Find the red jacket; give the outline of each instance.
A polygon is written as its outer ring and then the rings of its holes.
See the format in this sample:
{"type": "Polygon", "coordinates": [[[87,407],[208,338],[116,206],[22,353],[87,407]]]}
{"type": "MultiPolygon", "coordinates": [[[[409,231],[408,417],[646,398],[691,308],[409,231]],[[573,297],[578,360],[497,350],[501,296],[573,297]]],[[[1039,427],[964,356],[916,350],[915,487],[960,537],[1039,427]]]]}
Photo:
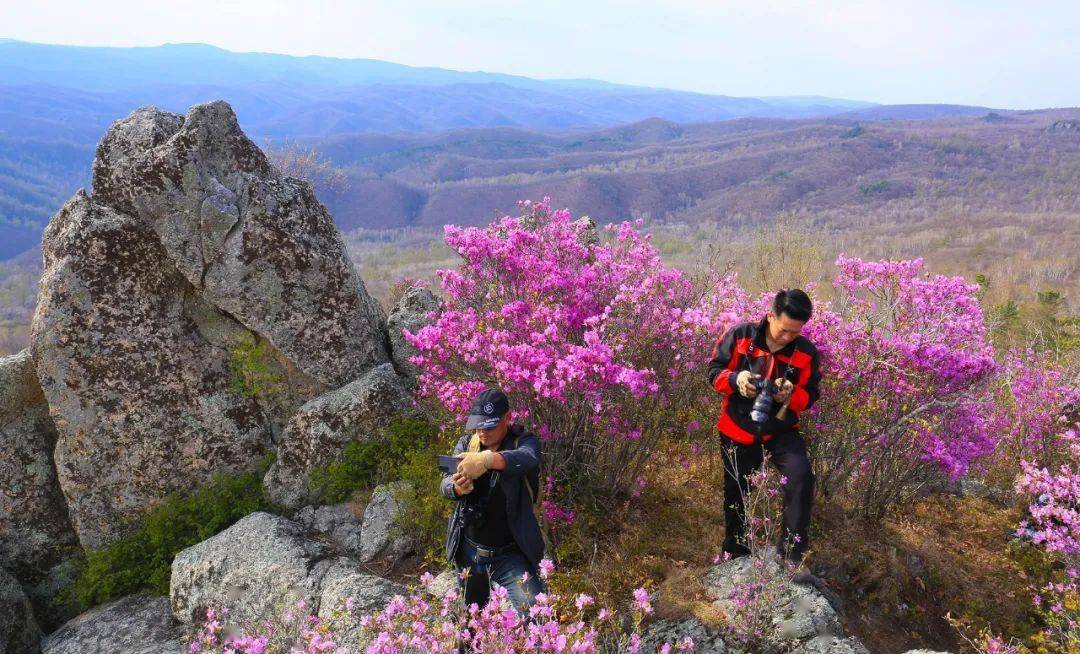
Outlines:
{"type": "Polygon", "coordinates": [[[709,366],[709,383],[723,398],[717,427],[721,434],[740,444],[756,444],[770,439],[777,433],[798,429],[798,414],[810,407],[818,399],[820,376],[818,351],[809,340],[801,336],[797,337],[785,347],[771,355],[765,343],[767,323],[765,319],[758,323],[746,322],[728,329],[715,344],[709,366]],[[775,403],[769,420],[763,424],[755,423],[749,416],[754,400],[743,397],[737,390],[736,381],[738,372],[749,369],[752,373],[766,375],[773,381],[786,376],[794,385],[785,419],[776,416],[782,405],[775,403]]]}

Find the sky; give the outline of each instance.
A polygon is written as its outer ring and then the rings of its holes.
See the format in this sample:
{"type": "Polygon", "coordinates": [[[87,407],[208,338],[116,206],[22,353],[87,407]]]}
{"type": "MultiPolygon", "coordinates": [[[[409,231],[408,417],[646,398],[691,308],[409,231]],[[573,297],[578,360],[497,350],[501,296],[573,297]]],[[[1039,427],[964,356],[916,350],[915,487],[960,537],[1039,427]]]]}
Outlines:
{"type": "Polygon", "coordinates": [[[737,96],[820,95],[885,103],[956,103],[1011,109],[1080,106],[1080,0],[871,0],[824,2],[785,0],[623,0],[618,2],[487,0],[454,3],[435,0],[304,0],[187,0],[173,3],[144,0],[48,1],[0,0],[0,37],[55,44],[120,46],[202,42],[231,50],[378,59],[410,65],[518,74],[537,78],[592,78],[614,82],[737,96]]]}

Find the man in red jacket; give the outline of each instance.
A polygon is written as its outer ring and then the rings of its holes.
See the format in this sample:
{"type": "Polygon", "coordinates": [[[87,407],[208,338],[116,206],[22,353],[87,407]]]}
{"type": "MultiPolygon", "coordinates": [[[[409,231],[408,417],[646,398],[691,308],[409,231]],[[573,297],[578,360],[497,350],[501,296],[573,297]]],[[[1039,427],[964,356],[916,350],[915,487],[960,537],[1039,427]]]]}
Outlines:
{"type": "Polygon", "coordinates": [[[800,561],[809,544],[808,529],[813,498],[814,480],[804,440],[799,431],[799,414],[809,408],[818,398],[820,377],[818,353],[813,343],[799,334],[812,314],[812,301],[802,289],[779,291],[774,300],[772,308],[761,321],[739,324],[727,330],[715,345],[709,367],[709,382],[723,398],[717,426],[724,442],[725,475],[724,496],[726,531],[723,550],[734,557],[749,553],[745,540],[743,500],[749,490],[747,478],[760,468],[767,451],[772,462],[786,479],[783,489],[783,529],[778,549],[789,560],[800,561]],[[765,382],[772,384],[773,404],[764,412],[754,404],[765,382]]]}

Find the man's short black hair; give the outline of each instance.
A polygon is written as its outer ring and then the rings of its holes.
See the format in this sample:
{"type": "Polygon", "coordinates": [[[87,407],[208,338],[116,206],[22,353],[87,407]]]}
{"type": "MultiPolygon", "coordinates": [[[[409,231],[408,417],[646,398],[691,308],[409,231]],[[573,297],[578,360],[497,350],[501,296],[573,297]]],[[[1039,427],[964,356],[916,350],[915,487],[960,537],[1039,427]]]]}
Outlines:
{"type": "Polygon", "coordinates": [[[811,300],[805,292],[800,289],[779,290],[773,301],[773,312],[778,318],[781,314],[785,314],[791,319],[805,322],[811,318],[813,309],[811,300]]]}

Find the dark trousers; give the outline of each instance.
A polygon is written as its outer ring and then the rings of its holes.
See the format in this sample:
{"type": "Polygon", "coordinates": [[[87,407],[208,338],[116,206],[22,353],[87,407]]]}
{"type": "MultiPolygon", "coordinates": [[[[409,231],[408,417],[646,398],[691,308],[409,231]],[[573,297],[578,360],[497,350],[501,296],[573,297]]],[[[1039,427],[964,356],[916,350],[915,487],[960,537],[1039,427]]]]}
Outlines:
{"type": "Polygon", "coordinates": [[[508,591],[508,596],[516,611],[523,617],[527,617],[529,609],[535,602],[536,595],[544,591],[544,586],[535,567],[528,560],[519,548],[513,547],[508,551],[491,557],[479,555],[475,548],[463,536],[457,552],[455,563],[459,571],[468,568],[470,573],[462,583],[465,606],[476,602],[482,609],[489,601],[491,582],[497,583],[508,591]],[[522,579],[528,572],[528,580],[522,579]]]}
{"type": "Polygon", "coordinates": [[[814,490],[814,479],[803,438],[797,432],[785,432],[777,435],[760,445],[741,445],[722,436],[724,464],[724,503],[726,530],[723,550],[735,557],[749,553],[745,543],[745,515],[743,509],[743,499],[750,490],[749,478],[762,466],[765,451],[769,453],[771,462],[787,480],[783,488],[783,528],[777,548],[781,555],[793,561],[801,560],[809,544],[809,526],[814,490]]]}

